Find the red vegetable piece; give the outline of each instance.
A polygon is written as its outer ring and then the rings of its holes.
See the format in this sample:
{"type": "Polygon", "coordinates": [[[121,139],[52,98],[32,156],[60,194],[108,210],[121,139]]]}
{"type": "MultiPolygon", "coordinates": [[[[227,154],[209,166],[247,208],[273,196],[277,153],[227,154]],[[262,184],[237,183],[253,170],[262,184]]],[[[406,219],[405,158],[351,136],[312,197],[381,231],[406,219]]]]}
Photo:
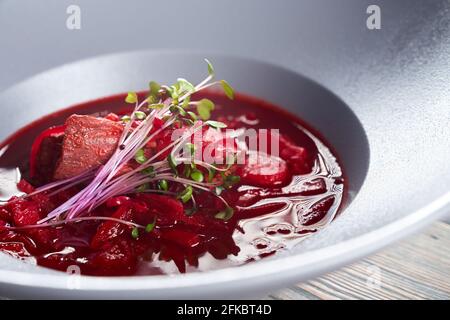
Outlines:
{"type": "Polygon", "coordinates": [[[120,240],[104,246],[92,259],[92,264],[97,270],[101,270],[103,275],[127,274],[131,274],[135,269],[137,261],[133,248],[130,243],[125,240],[120,240]]]}
{"type": "Polygon", "coordinates": [[[0,207],[0,220],[7,221],[5,222],[10,222],[12,218],[12,216],[10,212],[7,208],[6,206],[2,206],[4,207],[0,207]]]}
{"type": "MultiPolygon", "coordinates": [[[[91,241],[91,247],[95,249],[99,249],[100,248],[110,241],[119,237],[126,231],[130,231],[130,227],[123,224],[123,223],[112,221],[104,221],[98,228],[96,233],[91,241]]],[[[120,206],[112,216],[114,218],[128,221],[132,221],[133,217],[133,210],[131,206],[127,205],[120,206]]]]}
{"type": "MultiPolygon", "coordinates": [[[[46,228],[36,228],[32,229],[29,229],[24,232],[29,236],[38,244],[47,248],[51,248],[53,246],[53,242],[55,235],[54,229],[46,228]]],[[[39,248],[42,249],[42,247],[39,248]]]]}
{"type": "Polygon", "coordinates": [[[157,212],[157,225],[170,225],[174,224],[179,221],[183,221],[185,218],[184,208],[182,204],[179,200],[167,196],[154,194],[138,194],[137,198],[146,202],[150,208],[157,212]]]}
{"type": "Polygon", "coordinates": [[[105,115],[105,119],[116,122],[120,120],[120,118],[117,114],[113,113],[109,113],[106,117],[105,115]]]}
{"type": "Polygon", "coordinates": [[[106,202],[106,206],[110,208],[113,208],[121,206],[130,202],[130,198],[126,196],[118,196],[108,199],[106,202]]]}
{"type": "Polygon", "coordinates": [[[250,156],[256,155],[252,161],[251,157],[244,166],[238,168],[237,173],[241,178],[241,183],[263,187],[276,187],[287,183],[290,177],[290,175],[285,161],[279,158],[267,154],[254,152],[250,156]]]}
{"type": "Polygon", "coordinates": [[[14,224],[17,226],[35,225],[40,219],[40,210],[39,206],[36,202],[15,198],[7,204],[12,213],[14,224]]]}
{"type": "Polygon", "coordinates": [[[17,183],[17,187],[19,191],[29,194],[33,192],[34,190],[34,188],[30,183],[23,179],[22,179],[17,183]]]}
{"type": "Polygon", "coordinates": [[[26,249],[24,244],[20,242],[0,242],[0,252],[2,252],[10,255],[16,258],[20,258],[29,257],[32,255],[26,249]]]}
{"type": "Polygon", "coordinates": [[[7,222],[1,219],[0,220],[0,235],[3,232],[9,230],[5,227],[7,226],[7,222]]]}
{"type": "Polygon", "coordinates": [[[196,233],[178,229],[171,229],[161,233],[161,239],[175,243],[180,246],[184,247],[185,248],[193,248],[200,244],[200,238],[198,234],[196,233]]]}

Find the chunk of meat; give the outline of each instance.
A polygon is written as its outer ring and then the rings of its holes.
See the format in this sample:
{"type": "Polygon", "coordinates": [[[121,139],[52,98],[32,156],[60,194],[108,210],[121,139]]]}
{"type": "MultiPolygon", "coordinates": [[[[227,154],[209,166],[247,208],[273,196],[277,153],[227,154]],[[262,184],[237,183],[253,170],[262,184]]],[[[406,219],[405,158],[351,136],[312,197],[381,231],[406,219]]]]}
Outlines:
{"type": "Polygon", "coordinates": [[[66,128],[62,148],[61,156],[58,162],[53,179],[58,180],[73,177],[87,170],[95,168],[105,164],[112,155],[116,148],[120,137],[123,131],[123,126],[119,123],[114,122],[107,119],[84,115],[71,115],[66,122],[66,128]]]}

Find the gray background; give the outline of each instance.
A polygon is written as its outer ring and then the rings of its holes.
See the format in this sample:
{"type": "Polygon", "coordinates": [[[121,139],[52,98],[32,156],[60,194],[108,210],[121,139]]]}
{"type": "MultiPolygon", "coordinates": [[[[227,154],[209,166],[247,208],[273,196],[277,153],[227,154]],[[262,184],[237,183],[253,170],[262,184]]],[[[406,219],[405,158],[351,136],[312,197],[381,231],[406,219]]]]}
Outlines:
{"type": "MultiPolygon", "coordinates": [[[[259,58],[290,67],[324,84],[338,94],[345,92],[345,85],[370,81],[371,74],[383,71],[386,65],[396,67],[395,73],[408,71],[415,72],[414,68],[434,61],[445,43],[448,51],[449,25],[449,0],[406,0],[402,1],[352,0],[263,1],[253,0],[238,1],[234,0],[209,1],[203,0],[184,1],[176,0],[169,1],[55,0],[0,0],[0,91],[20,80],[47,69],[72,61],[107,53],[148,48],[169,48],[228,53],[259,58]],[[382,30],[372,32],[366,28],[366,9],[369,4],[378,4],[382,11],[382,30]],[[66,25],[66,8],[71,4],[80,5],[82,13],[82,30],[67,30],[66,25]],[[427,57],[418,62],[415,57],[427,57]]],[[[347,96],[347,102],[351,103],[351,97],[347,96]]]]}

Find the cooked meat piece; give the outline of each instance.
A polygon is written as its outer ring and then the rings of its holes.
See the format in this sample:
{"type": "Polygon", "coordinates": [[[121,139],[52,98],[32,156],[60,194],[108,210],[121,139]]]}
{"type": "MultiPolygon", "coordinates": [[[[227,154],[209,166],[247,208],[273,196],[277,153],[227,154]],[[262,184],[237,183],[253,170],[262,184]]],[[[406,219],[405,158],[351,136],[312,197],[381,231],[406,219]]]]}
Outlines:
{"type": "Polygon", "coordinates": [[[58,180],[73,177],[87,170],[98,167],[106,163],[113,153],[117,146],[120,137],[123,131],[123,126],[119,123],[114,122],[106,119],[83,115],[72,115],[66,121],[66,128],[62,148],[61,157],[58,162],[53,179],[58,180]]]}

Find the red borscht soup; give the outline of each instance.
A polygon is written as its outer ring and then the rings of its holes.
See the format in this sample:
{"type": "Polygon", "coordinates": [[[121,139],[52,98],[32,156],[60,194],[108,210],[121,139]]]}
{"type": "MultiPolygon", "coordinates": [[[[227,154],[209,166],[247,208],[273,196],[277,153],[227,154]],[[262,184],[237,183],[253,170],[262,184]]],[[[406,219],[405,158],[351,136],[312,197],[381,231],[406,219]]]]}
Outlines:
{"type": "Polygon", "coordinates": [[[152,81],[147,92],[120,94],[65,109],[45,117],[20,130],[1,144],[0,171],[0,251],[31,263],[62,271],[76,265],[84,275],[109,276],[170,274],[209,270],[245,264],[293,247],[306,237],[327,225],[335,218],[342,204],[346,187],[341,166],[331,148],[300,119],[279,108],[261,100],[235,93],[226,81],[213,81],[213,70],[211,66],[207,79],[196,86],[181,78],[173,86],[162,86],[152,81]],[[223,88],[223,92],[212,91],[208,88],[216,85],[223,88]]]}

